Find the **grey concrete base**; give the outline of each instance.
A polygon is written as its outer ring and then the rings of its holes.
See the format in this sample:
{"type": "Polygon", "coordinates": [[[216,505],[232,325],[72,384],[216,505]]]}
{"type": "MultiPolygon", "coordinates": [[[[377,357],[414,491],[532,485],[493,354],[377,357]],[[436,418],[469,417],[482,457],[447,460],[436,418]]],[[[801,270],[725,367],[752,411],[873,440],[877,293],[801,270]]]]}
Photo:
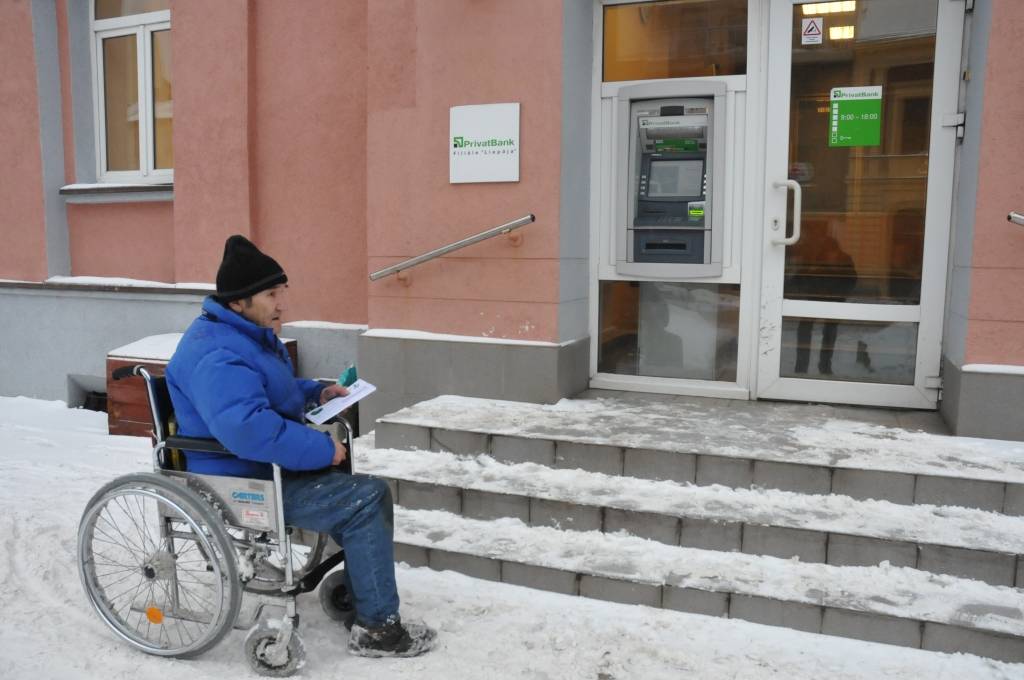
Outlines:
{"type": "Polygon", "coordinates": [[[610,475],[621,476],[623,472],[623,449],[616,447],[575,443],[560,441],[555,443],[555,467],[567,469],[581,469],[591,472],[596,472],[610,475]]]}
{"type": "Polygon", "coordinates": [[[612,579],[583,574],[580,581],[580,594],[586,597],[625,604],[636,604],[654,607],[661,607],[661,587],[652,585],[612,579]]]}
{"type": "Polygon", "coordinates": [[[394,423],[378,423],[375,435],[375,444],[377,448],[386,449],[413,450],[430,450],[431,442],[430,428],[394,423]]]}
{"type": "Polygon", "coordinates": [[[566,571],[531,565],[512,562],[504,562],[502,568],[502,580],[508,584],[519,585],[541,590],[569,595],[579,595],[579,580],[576,574],[566,571]]]}
{"type": "Polygon", "coordinates": [[[862,640],[916,648],[921,646],[921,625],[916,621],[832,608],[825,608],[821,632],[825,634],[862,640]]]}
{"type": "Polygon", "coordinates": [[[925,623],[922,642],[922,649],[951,653],[959,652],[973,654],[1012,663],[1024,663],[1024,639],[933,623],[925,623]]]}
{"type": "Polygon", "coordinates": [[[404,507],[412,509],[429,510],[439,510],[457,514],[462,514],[462,497],[461,490],[456,488],[399,480],[397,502],[404,507]]]}
{"type": "Polygon", "coordinates": [[[666,586],[664,590],[663,601],[663,608],[684,612],[719,617],[727,617],[729,610],[729,594],[725,593],[704,591],[690,588],[681,588],[666,586]]]}
{"type": "Polygon", "coordinates": [[[637,604],[695,614],[733,618],[802,631],[950,653],[968,653],[1014,663],[1024,663],[1024,639],[980,630],[839,608],[736,593],[707,591],[692,588],[654,585],[562,570],[399,543],[396,547],[396,560],[437,570],[450,570],[481,579],[504,582],[567,595],[576,595],[625,604],[637,604]]]}
{"type": "Polygon", "coordinates": [[[920,504],[946,505],[967,507],[996,512],[1001,512],[1004,506],[1005,483],[942,477],[918,476],[916,484],[914,502],[920,504]]]}
{"type": "Polygon", "coordinates": [[[679,545],[681,521],[675,517],[650,513],[633,512],[606,507],[605,512],[604,531],[611,533],[619,531],[624,531],[634,536],[657,541],[671,545],[679,545]]]}
{"type": "Polygon", "coordinates": [[[489,435],[482,433],[452,430],[447,430],[434,428],[430,430],[430,450],[448,452],[458,454],[473,455],[489,452],[489,435]]]}
{"type": "Polygon", "coordinates": [[[836,469],[833,473],[832,493],[851,497],[860,500],[882,500],[900,504],[914,504],[915,475],[867,470],[843,469],[836,469]]]}
{"type": "Polygon", "coordinates": [[[822,607],[814,605],[777,600],[760,597],[734,594],[730,599],[729,617],[767,625],[779,626],[812,633],[821,632],[822,620],[822,607]]]}
{"type": "Polygon", "coordinates": [[[377,418],[410,405],[444,394],[541,403],[552,403],[585,390],[589,380],[589,338],[582,338],[563,345],[531,345],[382,337],[363,334],[358,339],[359,373],[372,377],[378,391],[360,403],[360,427],[363,432],[372,431],[377,418]]]}
{"type": "Polygon", "coordinates": [[[995,585],[1013,586],[1016,578],[1017,556],[988,552],[940,546],[921,546],[918,564],[919,569],[932,572],[979,580],[995,585]]]}
{"type": "Polygon", "coordinates": [[[491,439],[491,456],[500,462],[513,464],[524,463],[535,463],[553,467],[555,458],[555,442],[547,439],[534,439],[497,435],[493,435],[491,439]]]}
{"type": "Polygon", "coordinates": [[[696,471],[696,457],[692,454],[640,449],[624,449],[624,475],[643,479],[664,480],[680,483],[691,483],[695,481],[696,471]]]}
{"type": "Polygon", "coordinates": [[[410,509],[439,510],[479,520],[514,518],[532,526],[545,526],[574,531],[626,532],[635,536],[671,545],[724,552],[739,551],[749,554],[844,566],[876,566],[885,560],[894,566],[905,566],[931,572],[978,580],[994,585],[1013,587],[1024,585],[1024,561],[1016,555],[829,532],[642,512],[548,499],[401,480],[387,480],[391,486],[397,485],[397,493],[392,492],[398,503],[410,509]]]}
{"type": "Polygon", "coordinates": [[[530,499],[526,497],[507,494],[499,494],[465,489],[461,492],[463,497],[462,514],[466,517],[481,520],[489,520],[508,517],[516,518],[528,524],[530,520],[530,499]]]}
{"type": "Polygon", "coordinates": [[[740,551],[742,547],[742,533],[743,525],[738,523],[716,522],[702,519],[684,518],[682,522],[680,545],[686,547],[727,552],[734,551],[740,551]]]}
{"type": "Polygon", "coordinates": [[[1024,441],[1024,418],[1021,418],[1020,404],[1024,403],[1024,375],[989,373],[965,372],[944,355],[942,362],[944,380],[943,397],[940,407],[940,412],[954,434],[962,436],[979,437],[1024,441]]]}
{"type": "Polygon", "coordinates": [[[885,560],[894,566],[916,568],[918,560],[918,548],[916,544],[839,534],[829,534],[827,563],[836,566],[876,566],[885,560]]]}
{"type": "Polygon", "coordinates": [[[94,286],[0,284],[0,305],[5,319],[0,332],[0,396],[23,396],[54,400],[67,400],[71,406],[80,405],[84,391],[75,384],[105,385],[107,352],[151,335],[183,332],[201,311],[202,294],[120,288],[100,291],[94,286]],[[72,375],[77,376],[77,383],[69,380],[72,375]]]}
{"type": "Polygon", "coordinates": [[[761,487],[810,494],[828,494],[831,490],[831,469],[824,467],[791,464],[766,461],[754,461],[752,485],[761,487]]]}
{"type": "Polygon", "coordinates": [[[441,550],[429,549],[429,567],[438,571],[449,570],[458,572],[476,578],[493,581],[501,581],[501,562],[497,560],[441,550]]]}
{"type": "Polygon", "coordinates": [[[299,348],[297,373],[302,377],[315,378],[337,378],[349,363],[358,367],[358,336],[366,329],[356,326],[321,327],[296,322],[283,324],[282,336],[296,339],[299,348]]]}
{"type": "Polygon", "coordinates": [[[796,557],[805,562],[825,563],[827,534],[823,532],[768,526],[745,524],[743,532],[742,549],[743,553],[778,557],[784,559],[796,557]]]}
{"type": "Polygon", "coordinates": [[[600,531],[603,526],[602,509],[594,506],[584,506],[571,503],[535,498],[530,498],[530,523],[534,526],[546,526],[575,531],[600,531]]]}
{"type": "Polygon", "coordinates": [[[717,484],[735,488],[745,488],[750,487],[753,481],[753,460],[702,455],[697,458],[696,475],[696,484],[701,486],[717,484]]]}

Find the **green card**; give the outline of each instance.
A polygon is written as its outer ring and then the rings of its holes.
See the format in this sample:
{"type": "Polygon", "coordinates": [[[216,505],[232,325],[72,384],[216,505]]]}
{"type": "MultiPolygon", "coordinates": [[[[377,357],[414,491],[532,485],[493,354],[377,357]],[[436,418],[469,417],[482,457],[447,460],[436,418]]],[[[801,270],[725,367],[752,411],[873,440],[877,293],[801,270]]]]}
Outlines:
{"type": "Polygon", "coordinates": [[[881,142],[881,122],[882,86],[867,86],[865,87],[846,87],[832,88],[830,94],[830,104],[829,147],[848,147],[879,146],[881,142]]]}

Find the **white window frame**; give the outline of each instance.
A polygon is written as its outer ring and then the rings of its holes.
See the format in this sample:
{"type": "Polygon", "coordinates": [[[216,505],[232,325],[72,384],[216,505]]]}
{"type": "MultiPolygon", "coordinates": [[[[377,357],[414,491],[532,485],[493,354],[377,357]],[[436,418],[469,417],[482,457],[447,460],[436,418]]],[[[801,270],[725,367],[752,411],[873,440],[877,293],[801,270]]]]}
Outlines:
{"type": "Polygon", "coordinates": [[[99,182],[112,183],[135,183],[150,184],[173,183],[173,169],[158,169],[154,167],[154,126],[152,122],[153,100],[152,65],[152,33],[171,29],[170,9],[99,20],[95,19],[95,2],[90,1],[91,44],[97,176],[99,182]],[[136,36],[139,103],[138,107],[139,129],[139,154],[140,168],[136,171],[108,171],[107,164],[104,70],[102,40],[127,35],[136,36]]]}

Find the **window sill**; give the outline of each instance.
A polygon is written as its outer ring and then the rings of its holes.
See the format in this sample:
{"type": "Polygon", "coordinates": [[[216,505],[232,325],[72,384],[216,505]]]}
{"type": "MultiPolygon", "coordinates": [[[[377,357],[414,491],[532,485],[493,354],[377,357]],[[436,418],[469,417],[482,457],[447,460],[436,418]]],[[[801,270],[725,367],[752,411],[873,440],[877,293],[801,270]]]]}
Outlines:
{"type": "Polygon", "coordinates": [[[148,202],[164,202],[173,201],[174,196],[173,183],[151,184],[103,183],[79,183],[63,186],[59,191],[60,195],[64,196],[66,203],[125,203],[148,202]]]}

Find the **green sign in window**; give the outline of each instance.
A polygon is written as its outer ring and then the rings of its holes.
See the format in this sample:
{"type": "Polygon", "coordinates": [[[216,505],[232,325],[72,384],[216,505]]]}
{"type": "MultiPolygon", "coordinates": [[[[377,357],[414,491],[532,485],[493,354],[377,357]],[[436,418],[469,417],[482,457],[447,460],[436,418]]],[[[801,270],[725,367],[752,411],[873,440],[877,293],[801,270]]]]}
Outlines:
{"type": "Polygon", "coordinates": [[[830,94],[830,102],[829,147],[844,147],[877,146],[881,145],[881,120],[882,86],[867,86],[865,87],[848,87],[832,88],[830,94]]]}

